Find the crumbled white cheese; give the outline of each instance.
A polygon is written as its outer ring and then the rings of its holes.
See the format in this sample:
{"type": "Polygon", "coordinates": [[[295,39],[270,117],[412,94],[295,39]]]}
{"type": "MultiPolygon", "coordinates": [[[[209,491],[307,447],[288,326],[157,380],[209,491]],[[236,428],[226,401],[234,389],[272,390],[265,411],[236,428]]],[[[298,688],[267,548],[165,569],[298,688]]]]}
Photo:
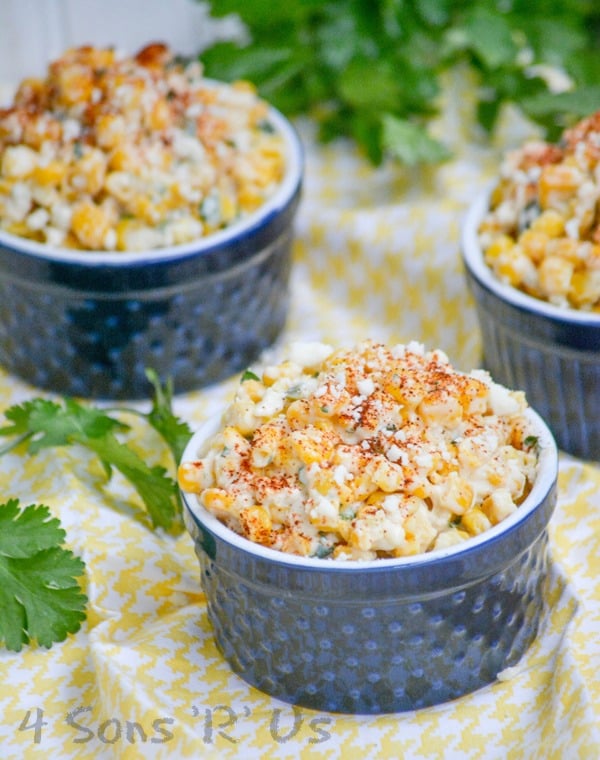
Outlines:
{"type": "Polygon", "coordinates": [[[289,354],[289,360],[301,367],[310,367],[318,365],[322,362],[333,352],[333,348],[329,345],[317,342],[304,342],[299,341],[291,343],[289,354]]]}
{"type": "Polygon", "coordinates": [[[264,509],[262,539],[276,549],[302,555],[323,555],[323,536],[335,559],[374,559],[380,556],[401,556],[448,546],[506,518],[519,505],[535,475],[537,460],[535,451],[514,444],[526,440],[530,423],[524,413],[527,407],[524,395],[497,385],[483,369],[466,374],[453,369],[443,351],[425,351],[421,344],[411,343],[400,349],[367,342],[350,351],[332,353],[330,348],[312,344],[297,348],[292,359],[264,369],[262,378],[242,383],[226,416],[227,448],[218,439],[201,461],[202,484],[192,466],[184,471],[183,482],[197,482],[199,491],[214,494],[216,514],[225,497],[229,517],[239,522],[241,532],[252,539],[251,527],[244,533],[244,512],[250,504],[264,509]],[[408,411],[396,396],[415,400],[408,411]],[[360,395],[348,393],[347,388],[356,388],[360,395]],[[462,519],[476,509],[473,519],[462,519]],[[207,486],[206,471],[212,478],[207,486]]]}

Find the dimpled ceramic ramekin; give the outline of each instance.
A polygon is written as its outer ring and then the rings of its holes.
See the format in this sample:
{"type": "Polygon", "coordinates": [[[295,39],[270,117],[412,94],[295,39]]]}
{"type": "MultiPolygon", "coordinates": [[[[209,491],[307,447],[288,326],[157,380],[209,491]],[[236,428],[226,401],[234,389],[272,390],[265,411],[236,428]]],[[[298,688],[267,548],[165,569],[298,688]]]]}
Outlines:
{"type": "Polygon", "coordinates": [[[152,367],[163,380],[171,376],[176,393],[187,392],[226,378],[254,361],[263,349],[273,343],[285,324],[288,308],[293,224],[301,192],[303,173],[303,155],[300,141],[292,125],[273,108],[268,119],[285,139],[287,164],[285,176],[275,194],[255,212],[243,220],[192,243],[142,252],[121,253],[78,251],[57,248],[0,232],[0,365],[35,386],[67,395],[113,399],[145,398],[152,392],[144,370],[152,367]]]}
{"type": "Polygon", "coordinates": [[[584,459],[600,460],[600,315],[568,308],[561,308],[526,294],[498,280],[485,262],[477,236],[477,230],[488,207],[489,197],[484,193],[470,208],[463,225],[462,252],[468,284],[474,297],[482,336],[483,364],[496,381],[506,386],[525,390],[529,404],[548,422],[560,449],[584,459]]]}
{"type": "MultiPolygon", "coordinates": [[[[216,643],[233,670],[252,685],[274,697],[304,707],[335,712],[366,714],[412,710],[452,700],[493,682],[503,669],[516,665],[536,636],[545,607],[544,593],[549,567],[547,527],[556,503],[557,449],[549,429],[534,411],[527,410],[537,432],[540,455],[538,473],[531,492],[515,512],[496,526],[457,546],[409,557],[368,561],[329,560],[288,555],[251,542],[235,534],[201,506],[194,495],[183,493],[186,523],[194,542],[216,643]]],[[[217,431],[220,420],[210,420],[191,438],[182,461],[196,461],[203,443],[217,431]]]]}

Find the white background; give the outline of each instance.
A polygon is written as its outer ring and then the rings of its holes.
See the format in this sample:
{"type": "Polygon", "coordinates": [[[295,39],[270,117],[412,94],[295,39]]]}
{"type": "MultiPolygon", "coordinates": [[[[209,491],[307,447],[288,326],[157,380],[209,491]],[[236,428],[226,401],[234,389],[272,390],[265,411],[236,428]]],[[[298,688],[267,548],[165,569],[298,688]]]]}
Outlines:
{"type": "Polygon", "coordinates": [[[199,52],[209,38],[239,35],[239,24],[232,18],[217,22],[209,17],[208,4],[192,0],[0,0],[0,84],[17,83],[23,77],[43,74],[49,60],[57,57],[67,47],[80,44],[113,45],[131,54],[148,42],[161,41],[169,43],[176,52],[186,55],[199,52]]]}

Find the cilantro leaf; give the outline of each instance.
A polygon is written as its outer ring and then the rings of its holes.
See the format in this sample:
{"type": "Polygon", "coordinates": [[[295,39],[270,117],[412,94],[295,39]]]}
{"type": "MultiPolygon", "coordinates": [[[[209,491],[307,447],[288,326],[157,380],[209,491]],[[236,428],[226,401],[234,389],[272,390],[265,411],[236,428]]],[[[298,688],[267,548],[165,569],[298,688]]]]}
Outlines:
{"type": "Polygon", "coordinates": [[[263,80],[276,76],[278,71],[288,64],[291,58],[291,53],[289,49],[272,46],[265,48],[256,49],[252,47],[243,47],[231,42],[221,42],[205,52],[203,56],[203,62],[207,68],[211,66],[211,62],[215,59],[220,67],[223,74],[227,79],[232,80],[244,78],[253,80],[259,78],[263,80]]]}
{"type": "Polygon", "coordinates": [[[256,381],[260,381],[260,380],[259,376],[255,374],[255,373],[248,369],[246,369],[243,373],[240,380],[241,383],[245,382],[249,380],[256,381]]]}
{"type": "Polygon", "coordinates": [[[157,375],[153,370],[149,369],[146,374],[154,389],[153,407],[148,415],[148,420],[152,426],[163,438],[171,450],[175,463],[178,464],[183,454],[184,450],[192,435],[192,431],[187,423],[178,418],[173,412],[172,407],[173,387],[170,378],[162,388],[157,375]]]}
{"type": "Polygon", "coordinates": [[[99,437],[115,429],[126,430],[127,426],[98,409],[91,407],[85,407],[71,399],[65,399],[63,407],[53,401],[37,398],[12,407],[5,411],[5,417],[14,424],[0,428],[0,436],[23,435],[30,438],[28,449],[33,455],[46,447],[68,445],[74,438],[99,437]]]}
{"type": "Polygon", "coordinates": [[[0,607],[3,611],[0,621],[0,639],[10,651],[20,651],[23,645],[35,640],[48,649],[53,643],[63,641],[68,634],[78,631],[85,616],[86,597],[76,580],[85,570],[85,562],[61,546],[65,536],[58,520],[50,517],[49,509],[42,505],[31,505],[20,510],[16,499],[0,506],[0,607]]]}
{"type": "Polygon", "coordinates": [[[355,57],[340,74],[339,81],[339,94],[345,102],[359,109],[364,107],[387,111],[395,107],[401,97],[402,91],[397,72],[391,67],[387,61],[378,61],[363,57],[355,57]],[[365,88],[365,81],[369,81],[369,86],[365,88]]]}
{"type": "Polygon", "coordinates": [[[383,118],[383,142],[388,151],[407,165],[413,165],[419,163],[435,163],[443,161],[450,157],[450,151],[443,145],[434,139],[420,126],[403,119],[399,119],[390,114],[385,114],[383,118]]]}
{"type": "Polygon", "coordinates": [[[533,117],[540,117],[555,114],[569,114],[577,118],[582,118],[600,108],[600,85],[583,87],[576,91],[567,91],[559,93],[539,93],[523,100],[522,105],[526,113],[533,117]]]}
{"type": "Polygon", "coordinates": [[[157,465],[151,467],[131,448],[117,439],[114,435],[107,433],[100,437],[88,438],[74,436],[73,441],[80,443],[97,454],[109,475],[114,466],[133,486],[142,500],[151,519],[153,527],[160,527],[168,530],[175,526],[179,515],[178,490],[175,481],[168,476],[165,468],[157,465]]]}
{"type": "Polygon", "coordinates": [[[439,113],[441,84],[450,72],[474,74],[478,85],[473,89],[475,111],[480,123],[491,135],[503,106],[511,103],[541,126],[551,140],[559,123],[564,127],[576,119],[580,107],[558,112],[562,102],[547,103],[528,99],[552,92],[550,84],[532,73],[531,66],[556,67],[572,79],[574,99],[581,88],[597,86],[600,69],[597,52],[600,41],[600,6],[591,0],[566,0],[560,4],[543,0],[512,0],[498,4],[485,0],[336,0],[288,0],[280,5],[259,0],[214,0],[209,9],[216,18],[235,12],[247,27],[243,45],[217,40],[199,53],[207,75],[228,81],[241,78],[253,81],[262,95],[288,115],[308,114],[318,122],[318,137],[325,142],[337,137],[351,137],[375,166],[388,156],[407,164],[444,161],[448,153],[427,134],[427,121],[439,113]],[[381,128],[387,115],[404,122],[404,126],[381,128]],[[426,134],[422,142],[413,134],[405,135],[406,123],[426,134]]]}
{"type": "Polygon", "coordinates": [[[513,39],[511,28],[504,14],[500,11],[475,5],[467,17],[464,27],[466,39],[469,46],[488,68],[494,68],[507,64],[514,60],[517,53],[517,47],[513,39]]]}
{"type": "MultiPolygon", "coordinates": [[[[134,450],[117,439],[116,433],[130,430],[128,426],[96,407],[83,405],[72,399],[65,399],[62,405],[52,401],[38,398],[12,407],[5,411],[5,416],[12,424],[0,428],[0,436],[19,436],[14,446],[25,442],[29,454],[37,454],[42,448],[79,444],[97,454],[109,479],[113,468],[119,470],[135,489],[142,500],[154,527],[181,530],[181,507],[176,481],[168,476],[164,467],[147,465],[134,450]]],[[[184,438],[189,439],[186,431],[166,411],[170,398],[170,390],[155,403],[152,414],[152,424],[169,438],[169,443],[173,452],[178,455],[184,438]]]]}
{"type": "Polygon", "coordinates": [[[65,532],[60,526],[60,521],[56,518],[52,518],[48,507],[41,505],[32,505],[24,510],[20,510],[18,499],[11,499],[0,507],[0,518],[5,526],[10,526],[10,530],[0,530],[0,555],[13,558],[27,558],[42,550],[50,548],[61,544],[65,538],[65,532]]]}

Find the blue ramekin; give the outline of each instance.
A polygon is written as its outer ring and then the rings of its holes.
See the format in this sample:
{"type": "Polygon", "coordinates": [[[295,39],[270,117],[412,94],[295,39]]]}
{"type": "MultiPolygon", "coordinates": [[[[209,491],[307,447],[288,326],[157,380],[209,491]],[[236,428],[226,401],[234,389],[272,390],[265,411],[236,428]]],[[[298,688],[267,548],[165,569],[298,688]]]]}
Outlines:
{"type": "Polygon", "coordinates": [[[274,196],[247,219],[192,243],[152,251],[127,253],[74,251],[55,248],[0,232],[0,366],[35,386],[66,395],[110,399],[135,399],[150,396],[151,388],[145,376],[146,367],[154,369],[163,381],[171,376],[176,394],[194,390],[226,378],[252,363],[281,333],[288,312],[293,224],[301,193],[304,166],[301,142],[292,125],[273,108],[269,119],[286,140],[287,174],[274,196]]]}
{"type": "MultiPolygon", "coordinates": [[[[357,714],[389,713],[416,709],[452,700],[493,682],[501,671],[519,661],[536,636],[544,610],[549,564],[547,526],[556,504],[557,450],[550,430],[533,410],[527,411],[539,436],[540,458],[538,476],[526,500],[502,523],[458,546],[410,557],[362,562],[295,557],[260,546],[232,532],[198,503],[196,496],[183,493],[186,525],[193,539],[201,570],[201,581],[216,642],[231,668],[251,685],[286,702],[318,710],[357,714]]],[[[204,444],[218,429],[221,421],[212,419],[199,429],[187,446],[182,461],[197,460],[204,444]]]]}
{"type": "Polygon", "coordinates": [[[561,308],[528,295],[498,279],[485,262],[477,236],[479,226],[489,206],[489,195],[485,192],[471,206],[465,218],[462,231],[462,254],[468,285],[474,298],[482,337],[483,364],[496,381],[506,386],[524,390],[529,403],[548,423],[560,448],[571,455],[587,460],[600,460],[600,315],[568,308],[561,308]]]}

